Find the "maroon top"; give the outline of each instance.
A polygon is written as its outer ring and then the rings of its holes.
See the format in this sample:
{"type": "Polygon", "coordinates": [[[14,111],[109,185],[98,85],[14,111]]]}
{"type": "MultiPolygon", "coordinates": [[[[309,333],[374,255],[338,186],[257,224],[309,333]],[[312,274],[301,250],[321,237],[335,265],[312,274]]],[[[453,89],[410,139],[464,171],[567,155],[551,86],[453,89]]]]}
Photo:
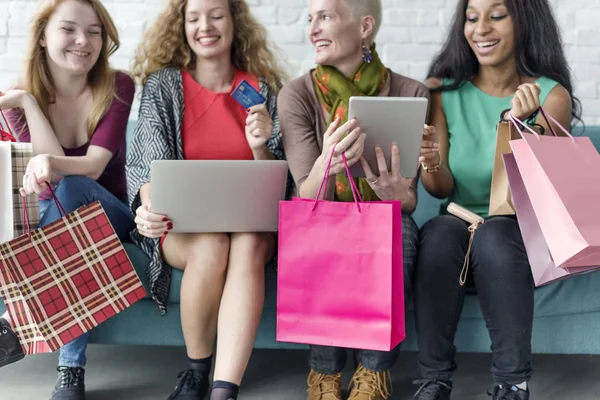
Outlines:
{"type": "MultiPolygon", "coordinates": [[[[132,79],[124,73],[116,72],[115,77],[115,89],[117,96],[104,116],[100,121],[89,142],[78,148],[63,148],[65,156],[85,156],[90,145],[100,146],[112,152],[112,157],[97,182],[104,187],[118,198],[127,199],[127,193],[125,172],[126,152],[126,130],[135,91],[135,86],[132,79]]],[[[31,142],[30,133],[24,118],[19,121],[22,114],[21,109],[12,109],[7,111],[6,115],[13,129],[14,134],[18,136],[18,140],[22,142],[31,142]]],[[[49,190],[40,194],[39,200],[50,200],[49,190]]]]}

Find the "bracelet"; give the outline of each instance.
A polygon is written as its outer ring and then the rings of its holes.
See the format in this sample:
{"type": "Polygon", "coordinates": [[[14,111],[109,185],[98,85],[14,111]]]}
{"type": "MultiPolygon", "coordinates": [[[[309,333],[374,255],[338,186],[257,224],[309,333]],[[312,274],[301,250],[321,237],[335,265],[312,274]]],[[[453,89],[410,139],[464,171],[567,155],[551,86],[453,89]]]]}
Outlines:
{"type": "MultiPolygon", "coordinates": [[[[537,110],[530,115],[525,118],[523,118],[523,121],[530,125],[534,124],[536,119],[539,112],[539,110],[537,110]]],[[[512,109],[506,109],[501,112],[500,118],[500,122],[510,122],[510,119],[507,119],[506,116],[511,110],[512,109]]]]}
{"type": "Polygon", "coordinates": [[[432,173],[437,172],[440,170],[442,163],[442,159],[441,154],[438,149],[438,151],[439,161],[437,165],[433,166],[428,166],[421,162],[421,166],[423,170],[429,173],[432,173]]]}
{"type": "Polygon", "coordinates": [[[500,123],[505,122],[510,122],[510,120],[508,119],[506,119],[506,114],[512,110],[510,109],[506,109],[501,112],[500,119],[500,123]]]}
{"type": "MultiPolygon", "coordinates": [[[[524,119],[524,123],[532,127],[537,127],[541,135],[545,135],[545,128],[541,125],[536,123],[536,120],[539,113],[539,109],[528,117],[524,119]]],[[[499,123],[510,123],[510,119],[506,119],[506,115],[511,109],[506,109],[501,112],[501,118],[499,123]]],[[[524,132],[526,130],[522,126],[518,125],[516,127],[520,132],[524,132]]]]}

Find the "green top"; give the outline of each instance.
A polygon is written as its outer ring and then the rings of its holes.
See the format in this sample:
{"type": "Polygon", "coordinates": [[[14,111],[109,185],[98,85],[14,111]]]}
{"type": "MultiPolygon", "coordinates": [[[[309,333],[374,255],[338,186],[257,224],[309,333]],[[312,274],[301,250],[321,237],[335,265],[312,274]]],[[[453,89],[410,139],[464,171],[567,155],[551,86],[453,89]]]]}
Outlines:
{"type": "MultiPolygon", "coordinates": [[[[475,86],[472,82],[468,81],[460,89],[443,92],[442,97],[443,109],[447,122],[449,142],[448,164],[454,178],[454,187],[451,195],[444,204],[444,208],[450,202],[456,203],[485,218],[488,217],[490,192],[494,158],[497,126],[502,111],[511,108],[510,104],[512,96],[502,98],[488,95],[475,86]]],[[[540,101],[542,105],[551,91],[558,83],[548,78],[541,77],[535,81],[540,84],[541,92],[540,101]]],[[[451,80],[443,79],[443,85],[451,84],[451,80]]]]}

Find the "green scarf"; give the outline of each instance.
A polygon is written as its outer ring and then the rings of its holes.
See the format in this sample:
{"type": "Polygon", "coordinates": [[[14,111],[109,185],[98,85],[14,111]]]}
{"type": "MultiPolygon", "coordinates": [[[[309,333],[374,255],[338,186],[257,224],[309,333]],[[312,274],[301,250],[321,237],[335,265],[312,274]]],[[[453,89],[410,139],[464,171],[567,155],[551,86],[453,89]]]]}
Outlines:
{"type": "MultiPolygon", "coordinates": [[[[329,113],[327,121],[327,127],[338,116],[341,120],[341,124],[347,122],[350,96],[378,96],[387,81],[388,71],[380,59],[373,44],[371,48],[373,54],[371,63],[362,62],[351,81],[334,67],[323,65],[318,65],[315,73],[316,83],[315,81],[316,92],[321,103],[329,113]]],[[[335,200],[340,201],[354,201],[349,180],[345,172],[336,175],[336,181],[335,200]]],[[[364,201],[374,201],[379,200],[365,178],[354,178],[364,201]]]]}

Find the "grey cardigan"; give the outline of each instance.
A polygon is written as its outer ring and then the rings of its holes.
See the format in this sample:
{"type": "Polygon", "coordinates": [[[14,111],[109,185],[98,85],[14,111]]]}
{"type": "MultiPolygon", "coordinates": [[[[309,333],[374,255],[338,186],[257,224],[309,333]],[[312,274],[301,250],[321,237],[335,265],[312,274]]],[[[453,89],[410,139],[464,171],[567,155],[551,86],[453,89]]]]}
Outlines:
{"type": "MultiPolygon", "coordinates": [[[[181,128],[183,122],[184,106],[183,84],[180,70],[175,68],[165,68],[151,75],[143,89],[137,124],[127,154],[126,172],[129,204],[134,215],[140,204],[140,188],[145,184],[150,182],[150,165],[153,160],[162,160],[183,159],[183,150],[181,128]]],[[[171,267],[163,261],[159,248],[159,239],[150,239],[140,235],[136,227],[130,234],[132,241],[151,259],[147,272],[152,297],[159,307],[161,314],[165,314],[171,279],[171,267]]],[[[284,159],[276,96],[274,92],[264,79],[259,79],[260,92],[267,100],[266,106],[273,122],[273,135],[267,142],[267,146],[277,159],[284,159]]]]}

